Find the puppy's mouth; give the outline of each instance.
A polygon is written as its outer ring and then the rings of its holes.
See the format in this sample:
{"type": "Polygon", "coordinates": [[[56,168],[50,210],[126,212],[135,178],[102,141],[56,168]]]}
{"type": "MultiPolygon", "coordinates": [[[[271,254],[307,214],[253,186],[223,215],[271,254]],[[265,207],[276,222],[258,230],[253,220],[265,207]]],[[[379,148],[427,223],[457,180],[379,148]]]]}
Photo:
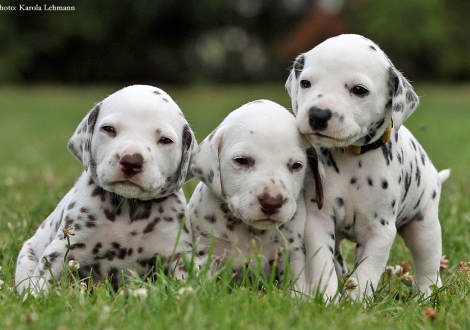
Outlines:
{"type": "Polygon", "coordinates": [[[155,192],[139,184],[132,181],[126,180],[122,180],[108,183],[106,189],[114,193],[122,196],[126,198],[135,198],[144,200],[155,197],[155,192]]]}
{"type": "Polygon", "coordinates": [[[268,218],[267,219],[255,220],[248,222],[247,224],[257,229],[265,230],[266,229],[272,229],[277,227],[281,225],[284,222],[282,222],[268,218]]]}
{"type": "Polygon", "coordinates": [[[318,132],[314,132],[314,133],[307,134],[307,137],[310,137],[315,139],[315,144],[318,144],[323,145],[326,147],[345,147],[350,145],[357,140],[357,134],[344,137],[338,136],[332,136],[323,134],[318,132]]]}
{"type": "Polygon", "coordinates": [[[133,189],[131,188],[136,188],[141,190],[145,190],[138,184],[129,180],[123,180],[121,181],[117,181],[112,184],[117,187],[128,188],[133,189]]]}

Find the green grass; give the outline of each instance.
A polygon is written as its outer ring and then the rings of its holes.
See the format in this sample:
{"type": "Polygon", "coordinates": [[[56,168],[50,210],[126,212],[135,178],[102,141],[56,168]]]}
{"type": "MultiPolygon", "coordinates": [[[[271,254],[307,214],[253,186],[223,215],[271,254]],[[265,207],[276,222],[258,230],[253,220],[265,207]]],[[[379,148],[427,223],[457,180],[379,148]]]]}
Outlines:
{"type": "MultiPolygon", "coordinates": [[[[451,178],[445,183],[441,201],[440,216],[443,229],[443,250],[450,262],[449,269],[442,273],[444,288],[430,300],[418,305],[410,296],[410,288],[397,277],[384,276],[374,301],[365,305],[342,302],[337,306],[324,307],[317,298],[307,299],[292,298],[285,292],[277,289],[269,282],[259,290],[257,283],[237,285],[231,282],[223,269],[220,278],[209,280],[203,272],[190,275],[185,281],[177,282],[162,275],[155,284],[135,279],[118,294],[113,294],[102,285],[84,290],[73,278],[63,282],[49,297],[29,298],[24,302],[14,291],[14,272],[16,259],[21,243],[33,234],[37,227],[72,186],[82,170],[81,164],[67,151],[66,144],[76,126],[92,106],[118,88],[107,86],[77,88],[41,86],[37,87],[0,87],[0,279],[5,283],[0,290],[0,329],[40,328],[45,329],[151,329],[344,329],[380,328],[385,329],[470,329],[469,272],[458,265],[469,257],[470,241],[467,237],[470,224],[470,179],[468,175],[470,160],[470,145],[468,141],[468,128],[470,124],[470,85],[417,85],[416,90],[421,97],[421,106],[406,124],[422,144],[438,169],[452,168],[451,178]],[[148,297],[141,301],[131,293],[138,288],[147,288],[148,297]],[[431,306],[437,310],[437,317],[433,320],[424,315],[424,309],[431,306]]],[[[289,98],[280,81],[278,85],[176,88],[171,86],[163,87],[180,105],[200,142],[232,110],[249,101],[260,98],[271,99],[290,108],[289,98]]],[[[388,264],[395,265],[402,261],[411,261],[411,257],[401,239],[397,238],[388,264]]],[[[351,265],[353,244],[345,244],[344,249],[351,265]]],[[[195,186],[191,181],[184,187],[188,197],[195,186]]]]}

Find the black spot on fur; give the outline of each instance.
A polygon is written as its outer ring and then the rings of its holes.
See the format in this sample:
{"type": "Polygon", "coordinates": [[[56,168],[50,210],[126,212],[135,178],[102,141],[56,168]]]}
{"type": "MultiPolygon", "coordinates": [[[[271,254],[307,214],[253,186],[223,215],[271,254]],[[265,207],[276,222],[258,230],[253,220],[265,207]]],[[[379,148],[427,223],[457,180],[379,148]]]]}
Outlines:
{"type": "Polygon", "coordinates": [[[98,242],[95,246],[92,251],[92,254],[98,254],[100,249],[101,249],[102,245],[102,243],[98,242]]]}
{"type": "Polygon", "coordinates": [[[86,248],[86,244],[84,243],[75,243],[70,245],[70,250],[81,249],[82,249],[86,248]]]}
{"type": "Polygon", "coordinates": [[[73,223],[74,223],[74,219],[70,218],[69,215],[66,215],[65,220],[65,228],[69,228],[72,227],[73,223]]]}
{"type": "Polygon", "coordinates": [[[214,171],[211,169],[207,177],[207,181],[210,183],[212,183],[212,182],[214,178],[214,171]]]}
{"type": "Polygon", "coordinates": [[[108,220],[114,222],[116,219],[116,213],[111,211],[106,208],[105,208],[103,212],[104,212],[105,215],[108,220]]]}
{"type": "Polygon", "coordinates": [[[326,157],[328,166],[332,166],[334,168],[335,172],[340,173],[339,169],[337,166],[332,154],[332,152],[330,149],[326,148],[320,148],[321,153],[326,157]]]}
{"type": "Polygon", "coordinates": [[[422,164],[424,166],[426,162],[426,154],[421,147],[419,147],[419,151],[422,164]]]}
{"type": "Polygon", "coordinates": [[[402,112],[404,110],[404,106],[403,102],[397,102],[397,103],[393,105],[393,111],[398,112],[402,112]]]}
{"type": "Polygon", "coordinates": [[[93,133],[97,118],[98,118],[99,113],[101,105],[101,103],[99,103],[92,109],[88,116],[88,131],[90,134],[93,133]]]}
{"type": "Polygon", "coordinates": [[[127,250],[126,248],[123,248],[119,249],[119,250],[117,254],[118,259],[122,259],[121,260],[125,258],[127,255],[127,250]]]}
{"type": "Polygon", "coordinates": [[[298,79],[300,75],[303,70],[305,62],[305,56],[303,55],[299,55],[295,61],[293,66],[294,72],[296,79],[298,79]]]}
{"type": "Polygon", "coordinates": [[[408,103],[416,103],[418,101],[415,93],[410,89],[409,88],[406,92],[405,96],[407,104],[408,103]]]}
{"type": "Polygon", "coordinates": [[[344,200],[340,197],[339,197],[335,199],[336,205],[339,207],[343,207],[344,203],[344,200]]]}
{"type": "Polygon", "coordinates": [[[217,219],[216,215],[215,214],[212,214],[204,216],[204,219],[208,221],[210,223],[215,223],[217,219]]]}
{"type": "Polygon", "coordinates": [[[424,191],[425,190],[423,190],[418,200],[415,205],[414,204],[413,210],[417,209],[421,202],[422,196],[423,198],[424,191]]]}
{"type": "Polygon", "coordinates": [[[98,186],[96,186],[93,190],[91,196],[94,197],[99,197],[103,203],[106,199],[106,191],[102,188],[98,186]]]}
{"type": "Polygon", "coordinates": [[[153,231],[154,231],[156,225],[160,220],[159,216],[158,218],[157,216],[153,221],[149,222],[147,226],[144,228],[143,233],[143,234],[147,234],[153,231]]]}
{"type": "Polygon", "coordinates": [[[51,264],[55,263],[56,260],[60,257],[60,253],[56,252],[52,252],[54,253],[49,254],[47,257],[48,262],[51,264]]]}
{"type": "Polygon", "coordinates": [[[418,188],[420,185],[421,176],[421,172],[418,164],[418,160],[416,158],[416,167],[415,180],[417,183],[418,188]]]}
{"type": "Polygon", "coordinates": [[[85,224],[86,227],[88,228],[92,228],[96,227],[96,223],[91,221],[87,221],[85,224]]]}
{"type": "Polygon", "coordinates": [[[329,251],[334,255],[334,250],[332,246],[328,246],[329,251]]]}
{"type": "Polygon", "coordinates": [[[337,221],[336,216],[333,214],[331,214],[330,217],[336,226],[337,221]]]}
{"type": "Polygon", "coordinates": [[[129,215],[131,222],[142,220],[145,220],[149,218],[151,214],[152,204],[149,200],[145,202],[141,203],[134,202],[136,203],[130,203],[129,215]],[[139,211],[140,208],[144,208],[143,209],[139,211]]]}
{"type": "Polygon", "coordinates": [[[390,141],[380,147],[382,148],[383,155],[385,159],[387,166],[391,165],[390,164],[393,160],[392,145],[391,141],[390,141]]]}
{"type": "Polygon", "coordinates": [[[402,202],[404,202],[406,198],[409,191],[409,189],[411,185],[412,179],[411,175],[407,172],[405,175],[404,186],[404,193],[402,198],[402,202]]]}
{"type": "Polygon", "coordinates": [[[384,189],[387,189],[388,188],[388,184],[387,180],[383,179],[382,179],[381,183],[381,187],[384,189]]]}

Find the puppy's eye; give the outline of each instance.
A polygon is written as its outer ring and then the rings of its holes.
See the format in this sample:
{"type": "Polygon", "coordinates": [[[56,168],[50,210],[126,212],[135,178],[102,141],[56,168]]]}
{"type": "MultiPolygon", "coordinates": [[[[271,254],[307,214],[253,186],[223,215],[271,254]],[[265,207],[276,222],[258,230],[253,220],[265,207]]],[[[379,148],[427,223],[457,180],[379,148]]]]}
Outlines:
{"type": "Polygon", "coordinates": [[[291,169],[294,171],[298,171],[298,170],[302,169],[303,165],[301,162],[296,162],[291,165],[291,169]]]}
{"type": "Polygon", "coordinates": [[[369,94],[369,91],[365,88],[362,86],[359,85],[355,86],[349,91],[353,94],[359,97],[364,97],[369,94]]]}
{"type": "Polygon", "coordinates": [[[158,142],[162,144],[166,144],[165,145],[173,143],[173,142],[170,138],[164,137],[162,137],[158,142]]]}
{"type": "Polygon", "coordinates": [[[108,133],[113,136],[116,135],[116,132],[114,127],[105,125],[101,127],[102,130],[108,133]]]}
{"type": "Polygon", "coordinates": [[[252,158],[242,157],[236,157],[234,160],[234,162],[241,166],[250,167],[254,165],[254,160],[250,159],[252,158]]]}
{"type": "Polygon", "coordinates": [[[310,88],[311,86],[311,85],[310,81],[304,79],[300,81],[300,84],[301,88],[310,88]]]}

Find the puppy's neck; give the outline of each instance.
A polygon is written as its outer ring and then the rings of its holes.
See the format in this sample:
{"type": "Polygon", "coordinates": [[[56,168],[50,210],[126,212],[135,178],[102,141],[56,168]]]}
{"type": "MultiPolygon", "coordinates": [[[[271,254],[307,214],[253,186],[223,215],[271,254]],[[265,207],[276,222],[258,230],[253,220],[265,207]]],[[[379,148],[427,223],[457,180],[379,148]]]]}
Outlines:
{"type": "Polygon", "coordinates": [[[351,145],[343,148],[342,149],[352,154],[356,155],[360,155],[365,153],[371,150],[377,149],[385,144],[390,140],[393,130],[393,122],[394,121],[390,120],[389,124],[381,138],[374,142],[366,145],[360,146],[351,145]]]}

